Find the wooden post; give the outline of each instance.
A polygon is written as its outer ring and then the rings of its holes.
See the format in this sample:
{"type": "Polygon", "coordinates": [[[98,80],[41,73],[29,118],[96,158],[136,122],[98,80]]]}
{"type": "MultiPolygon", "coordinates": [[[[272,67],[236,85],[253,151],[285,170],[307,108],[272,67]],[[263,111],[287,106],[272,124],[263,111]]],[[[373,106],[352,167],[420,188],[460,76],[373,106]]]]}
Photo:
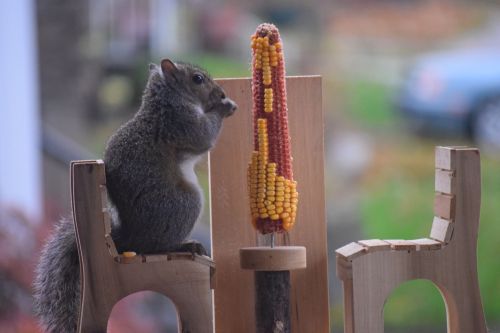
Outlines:
{"type": "Polygon", "coordinates": [[[290,271],[296,269],[301,269],[306,268],[306,251],[305,247],[295,246],[281,246],[279,247],[254,247],[244,248],[240,250],[240,258],[241,268],[255,271],[255,305],[256,333],[291,333],[290,300],[290,271]]]}

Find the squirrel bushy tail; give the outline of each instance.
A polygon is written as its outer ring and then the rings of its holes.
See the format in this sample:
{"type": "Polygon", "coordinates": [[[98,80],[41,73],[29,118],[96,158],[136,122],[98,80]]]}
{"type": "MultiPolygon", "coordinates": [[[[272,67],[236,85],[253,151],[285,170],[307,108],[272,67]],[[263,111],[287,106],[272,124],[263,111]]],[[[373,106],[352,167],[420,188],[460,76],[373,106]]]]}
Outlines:
{"type": "Polygon", "coordinates": [[[76,242],[74,224],[71,219],[65,218],[58,223],[53,234],[44,247],[41,256],[40,261],[37,267],[34,283],[34,311],[47,333],[63,333],[76,332],[80,299],[80,277],[78,251],[76,242]]]}

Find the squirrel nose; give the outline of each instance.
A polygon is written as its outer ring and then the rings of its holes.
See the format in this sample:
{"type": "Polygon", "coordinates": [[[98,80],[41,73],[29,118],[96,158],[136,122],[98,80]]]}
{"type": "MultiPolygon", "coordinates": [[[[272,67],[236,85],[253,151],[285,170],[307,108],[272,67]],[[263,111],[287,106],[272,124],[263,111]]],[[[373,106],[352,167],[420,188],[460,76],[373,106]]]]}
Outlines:
{"type": "Polygon", "coordinates": [[[236,110],[238,106],[237,105],[235,102],[228,98],[224,97],[222,100],[222,103],[227,106],[229,110],[227,116],[229,116],[233,114],[236,110]]]}

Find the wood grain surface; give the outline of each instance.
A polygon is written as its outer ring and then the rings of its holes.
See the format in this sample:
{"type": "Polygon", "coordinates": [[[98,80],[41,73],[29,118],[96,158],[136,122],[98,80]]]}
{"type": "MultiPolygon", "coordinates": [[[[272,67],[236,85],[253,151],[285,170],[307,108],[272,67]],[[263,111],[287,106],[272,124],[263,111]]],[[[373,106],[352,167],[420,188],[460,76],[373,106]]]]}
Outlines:
{"type": "MultiPolygon", "coordinates": [[[[217,267],[217,288],[215,292],[215,324],[217,333],[255,333],[254,286],[254,275],[252,271],[245,271],[240,268],[239,255],[240,248],[256,245],[256,233],[251,224],[247,188],[247,167],[251,156],[253,137],[251,80],[246,78],[218,80],[228,96],[239,105],[238,111],[231,117],[226,120],[217,144],[210,156],[210,172],[212,231],[212,251],[217,267]]],[[[322,94],[321,77],[316,76],[287,78],[287,90],[294,177],[298,182],[299,201],[297,223],[290,233],[290,245],[304,246],[307,250],[307,268],[291,272],[291,297],[292,331],[298,333],[311,332],[320,333],[329,332],[326,230],[325,216],[322,94]]]]}

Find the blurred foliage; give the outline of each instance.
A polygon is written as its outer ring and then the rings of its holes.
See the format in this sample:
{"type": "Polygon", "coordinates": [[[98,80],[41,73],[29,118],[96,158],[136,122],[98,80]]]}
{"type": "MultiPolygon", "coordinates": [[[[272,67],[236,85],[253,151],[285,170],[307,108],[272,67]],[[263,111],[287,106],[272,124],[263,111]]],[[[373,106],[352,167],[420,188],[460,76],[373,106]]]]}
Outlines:
{"type": "Polygon", "coordinates": [[[251,75],[250,68],[250,59],[248,64],[236,61],[232,58],[214,54],[204,53],[205,54],[187,55],[180,58],[184,61],[190,62],[198,65],[202,67],[208,71],[213,78],[227,78],[248,77],[251,75]]]}
{"type": "Polygon", "coordinates": [[[390,106],[390,90],[387,86],[377,82],[363,81],[351,81],[346,83],[345,90],[346,107],[349,111],[350,116],[361,125],[374,126],[385,126],[394,124],[396,119],[393,114],[392,109],[390,106]]]}

